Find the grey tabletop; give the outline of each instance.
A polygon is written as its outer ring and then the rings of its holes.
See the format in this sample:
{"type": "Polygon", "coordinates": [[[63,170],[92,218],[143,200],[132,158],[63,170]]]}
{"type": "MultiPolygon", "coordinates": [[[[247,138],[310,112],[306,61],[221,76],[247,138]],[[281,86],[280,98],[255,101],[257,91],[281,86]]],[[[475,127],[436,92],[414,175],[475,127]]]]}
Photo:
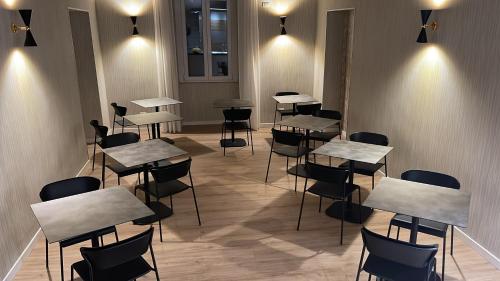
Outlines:
{"type": "Polygon", "coordinates": [[[219,100],[215,100],[213,106],[216,108],[237,108],[250,107],[254,107],[254,104],[250,101],[242,99],[217,99],[219,100]]]}
{"type": "Polygon", "coordinates": [[[276,123],[278,125],[286,126],[304,129],[308,130],[321,131],[331,126],[338,124],[341,121],[337,120],[317,117],[309,115],[298,115],[282,120],[276,123]]]}
{"type": "Polygon", "coordinates": [[[312,96],[300,94],[301,95],[297,95],[277,96],[273,96],[273,100],[274,98],[278,103],[283,104],[305,103],[317,102],[317,100],[312,97],[312,96]]]}
{"type": "Polygon", "coordinates": [[[126,145],[103,149],[104,153],[126,167],[130,167],[138,165],[141,165],[157,161],[164,160],[189,154],[187,152],[179,148],[160,139],[150,140],[126,145]]]}
{"type": "Polygon", "coordinates": [[[183,119],[182,118],[174,114],[164,111],[159,112],[145,113],[144,113],[132,115],[126,115],[125,118],[126,119],[133,123],[137,125],[146,125],[167,122],[180,121],[183,119]]]}
{"type": "Polygon", "coordinates": [[[329,142],[323,145],[312,152],[314,154],[323,155],[350,160],[374,164],[377,163],[393,149],[393,147],[376,145],[350,141],[334,139],[329,142]]]}
{"type": "Polygon", "coordinates": [[[32,204],[31,207],[37,220],[49,243],[57,242],[112,226],[128,222],[137,219],[153,215],[153,211],[123,187],[111,187],[104,189],[40,203],[32,204]]]}
{"type": "Polygon", "coordinates": [[[364,206],[382,210],[430,220],[451,225],[462,227],[467,227],[469,214],[471,195],[458,190],[397,179],[391,178],[383,178],[363,203],[364,206]]]}
{"type": "Polygon", "coordinates": [[[173,105],[177,104],[181,104],[183,102],[170,98],[166,97],[163,97],[159,98],[153,98],[149,99],[135,100],[131,102],[133,103],[140,106],[144,108],[151,108],[155,107],[173,105]]]}

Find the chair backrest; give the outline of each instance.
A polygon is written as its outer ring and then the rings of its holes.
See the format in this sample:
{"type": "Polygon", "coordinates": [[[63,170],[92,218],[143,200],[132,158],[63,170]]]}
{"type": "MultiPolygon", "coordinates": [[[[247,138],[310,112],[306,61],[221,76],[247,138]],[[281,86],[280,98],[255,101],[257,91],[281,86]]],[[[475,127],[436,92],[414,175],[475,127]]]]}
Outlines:
{"type": "Polygon", "coordinates": [[[312,115],[321,109],[322,104],[320,103],[313,103],[315,104],[311,104],[297,105],[297,112],[302,115],[312,115]]]}
{"type": "Polygon", "coordinates": [[[313,112],[313,114],[314,116],[324,118],[336,120],[342,120],[342,115],[339,111],[329,110],[319,110],[315,112],[313,112]]]}
{"type": "Polygon", "coordinates": [[[103,148],[108,148],[125,145],[139,142],[140,139],[139,135],[135,133],[128,132],[126,133],[121,133],[102,137],[101,146],[103,148]]]}
{"type": "Polygon", "coordinates": [[[96,272],[112,268],[127,263],[140,257],[146,253],[150,247],[154,230],[151,226],[148,230],[135,236],[129,238],[118,242],[101,247],[90,248],[84,247],[80,249],[80,251],[83,257],[89,264],[95,277],[96,272]]]}
{"type": "Polygon", "coordinates": [[[292,146],[299,146],[304,138],[303,134],[277,130],[273,128],[272,131],[273,138],[274,142],[281,144],[292,146]]]}
{"type": "Polygon", "coordinates": [[[370,254],[371,255],[396,263],[416,268],[426,268],[432,261],[438,250],[438,245],[417,245],[402,241],[392,239],[372,232],[363,227],[361,231],[364,245],[370,254]]]}
{"type": "Polygon", "coordinates": [[[187,160],[181,161],[181,162],[165,166],[152,168],[150,171],[154,178],[157,183],[167,182],[181,178],[185,176],[189,173],[191,165],[192,159],[190,158],[187,160]]]}
{"type": "Polygon", "coordinates": [[[95,132],[96,135],[102,138],[102,137],[106,136],[108,131],[108,127],[100,125],[98,120],[91,120],[90,123],[90,125],[94,128],[95,132]]]}
{"type": "Polygon", "coordinates": [[[125,116],[127,112],[127,108],[122,106],[118,106],[117,103],[116,104],[115,102],[111,103],[112,108],[113,107],[115,114],[121,117],[125,116]]]}
{"type": "Polygon", "coordinates": [[[223,115],[224,113],[225,120],[240,121],[244,121],[249,120],[251,115],[252,111],[251,109],[225,109],[227,110],[223,110],[223,115]]]}
{"type": "Polygon", "coordinates": [[[295,95],[299,95],[299,93],[298,92],[286,91],[284,92],[278,92],[277,91],[276,96],[286,96],[295,95]]]}
{"type": "Polygon", "coordinates": [[[48,201],[66,197],[80,194],[84,193],[99,190],[101,183],[99,179],[92,177],[76,177],[55,182],[45,185],[42,189],[39,195],[42,201],[48,201]]]}
{"type": "Polygon", "coordinates": [[[345,184],[349,175],[349,171],[348,170],[335,167],[326,166],[310,162],[306,162],[306,170],[308,174],[308,178],[323,182],[342,185],[345,184]]]}
{"type": "Polygon", "coordinates": [[[451,176],[444,174],[430,171],[418,170],[410,170],[401,174],[401,179],[409,181],[417,182],[425,184],[440,186],[455,189],[460,189],[460,185],[459,181],[455,178],[451,176]]]}
{"type": "Polygon", "coordinates": [[[381,134],[366,132],[358,132],[350,135],[350,140],[352,141],[370,144],[386,146],[390,143],[387,136],[381,134]]]}

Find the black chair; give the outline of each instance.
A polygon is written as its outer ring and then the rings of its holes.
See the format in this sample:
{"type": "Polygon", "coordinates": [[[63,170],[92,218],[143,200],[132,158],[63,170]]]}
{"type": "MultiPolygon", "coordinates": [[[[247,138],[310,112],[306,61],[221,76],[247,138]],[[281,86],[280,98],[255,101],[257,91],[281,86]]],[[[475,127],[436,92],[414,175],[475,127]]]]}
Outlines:
{"type": "MultiPolygon", "coordinates": [[[[304,188],[298,221],[297,227],[297,231],[299,230],[306,191],[307,192],[320,196],[319,207],[319,212],[321,212],[321,208],[322,198],[325,197],[334,200],[339,200],[343,202],[343,212],[344,212],[346,201],[350,195],[357,190],[359,195],[359,202],[361,202],[361,196],[360,187],[356,185],[351,185],[346,182],[350,173],[347,170],[334,167],[325,166],[308,162],[306,165],[307,177],[305,181],[304,188]],[[307,188],[308,179],[317,180],[311,187],[307,188]]],[[[342,246],[343,242],[344,214],[343,215],[341,221],[341,230],[340,243],[342,246]]]]}
{"type": "MultiPolygon", "coordinates": [[[[101,184],[98,179],[91,177],[77,177],[48,184],[43,187],[39,195],[41,200],[44,202],[84,193],[98,190],[101,184]]],[[[103,244],[102,236],[105,235],[114,233],[117,241],[118,241],[118,235],[115,227],[113,226],[91,233],[82,235],[65,240],[59,242],[60,252],[61,280],[64,280],[63,248],[77,244],[86,241],[90,240],[95,236],[101,236],[101,244],[103,244]]],[[[46,238],[45,243],[45,249],[46,267],[48,268],[49,265],[48,260],[48,241],[46,238]]]]}
{"type": "Polygon", "coordinates": [[[322,104],[320,103],[310,103],[312,104],[307,104],[297,105],[297,113],[301,115],[312,115],[316,113],[320,110],[321,110],[322,104]]]}
{"type": "Polygon", "coordinates": [[[84,247],[80,249],[83,258],[84,259],[71,265],[71,280],[73,280],[75,270],[83,281],[124,281],[135,280],[153,271],[155,272],[156,280],[159,281],[159,274],[152,246],[153,228],[147,229],[147,231],[122,241],[102,247],[94,248],[88,248],[84,247]],[[153,263],[153,267],[142,257],[149,249],[153,263]]]}
{"type": "MultiPolygon", "coordinates": [[[[127,127],[131,127],[136,126],[135,124],[125,119],[125,117],[127,113],[127,109],[126,107],[117,105],[117,103],[111,103],[112,108],[113,106],[114,112],[113,123],[112,130],[112,134],[114,134],[115,127],[115,123],[116,124],[122,127],[122,133],[124,132],[124,128],[127,127]],[[118,121],[117,119],[118,116],[118,121]]],[[[149,137],[150,139],[151,137],[149,127],[149,125],[146,125],[149,137]]],[[[139,135],[140,137],[140,126],[137,126],[139,135]]]]}
{"type": "Polygon", "coordinates": [[[93,172],[95,165],[96,146],[101,143],[103,137],[107,136],[108,128],[108,127],[100,125],[98,120],[90,120],[90,125],[94,128],[95,132],[94,142],[93,147],[92,169],[93,172]]]}
{"type": "MultiPolygon", "coordinates": [[[[159,201],[161,198],[170,197],[171,210],[173,211],[173,203],[172,196],[187,190],[191,189],[193,195],[195,207],[199,224],[201,226],[201,221],[198,208],[195,192],[190,169],[192,161],[191,157],[189,159],[173,164],[166,166],[154,167],[150,169],[151,174],[153,175],[154,181],[149,183],[149,190],[146,191],[143,184],[136,187],[136,188],[148,193],[159,201]],[[188,185],[178,180],[179,179],[189,175],[190,185],[188,185]]],[[[161,222],[159,222],[160,226],[160,240],[163,241],[162,234],[161,222]]]]}
{"type": "Polygon", "coordinates": [[[287,161],[287,169],[288,171],[289,158],[296,158],[295,181],[295,192],[297,189],[298,167],[301,157],[307,153],[307,149],[303,144],[304,138],[303,134],[284,131],[277,130],[273,128],[272,131],[273,138],[270,152],[265,182],[267,183],[268,177],[272,154],[275,153],[282,156],[285,156],[287,161]],[[275,147],[275,143],[279,145],[275,147]]]}
{"type": "MultiPolygon", "coordinates": [[[[252,133],[251,120],[250,121],[252,110],[250,109],[227,109],[222,111],[225,119],[222,125],[222,139],[225,139],[227,130],[242,131],[246,131],[247,137],[247,144],[251,146],[252,150],[252,154],[254,154],[253,139],[252,133]]],[[[224,146],[224,157],[226,153],[226,146],[224,146]]]]}
{"type": "MultiPolygon", "coordinates": [[[[282,107],[278,107],[280,103],[276,102],[275,109],[274,119],[273,124],[273,129],[275,126],[276,122],[277,114],[280,114],[280,120],[282,120],[283,116],[292,116],[298,114],[292,109],[282,107]]],[[[275,94],[277,95],[275,96],[282,96],[299,95],[299,93],[297,92],[279,92],[275,94]]],[[[281,125],[280,128],[281,130],[281,125]]]]}
{"type": "MultiPolygon", "coordinates": [[[[131,167],[126,167],[119,163],[111,159],[110,163],[106,164],[106,157],[103,152],[102,169],[102,175],[103,189],[105,186],[105,167],[117,174],[118,179],[118,183],[120,186],[120,178],[123,177],[135,174],[137,174],[140,181],[140,174],[144,169],[142,165],[135,166],[131,167]]],[[[100,145],[102,149],[125,145],[139,142],[139,135],[134,133],[121,133],[107,136],[102,139],[100,145]]]]}
{"type": "MultiPolygon", "coordinates": [[[[415,170],[410,170],[405,172],[401,175],[401,179],[410,181],[456,189],[460,189],[460,184],[458,180],[451,176],[444,174],[429,171],[415,170]]],[[[444,280],[446,249],[446,245],[448,225],[446,224],[420,218],[418,231],[430,235],[442,238],[443,240],[443,250],[442,273],[442,280],[444,280]]],[[[412,218],[409,216],[400,214],[396,214],[391,220],[388,232],[388,237],[390,236],[391,228],[393,225],[397,227],[397,238],[399,240],[400,228],[411,229],[412,223],[412,218]]],[[[454,237],[454,227],[451,226],[451,254],[453,257],[454,237]]],[[[439,209],[439,206],[435,207],[439,209]]]]}
{"type": "MultiPolygon", "coordinates": [[[[385,175],[388,176],[387,169],[387,156],[384,156],[384,162],[375,164],[365,163],[356,161],[354,167],[354,173],[372,177],[372,190],[374,187],[374,177],[376,172],[383,167],[385,168],[385,175]]],[[[358,132],[350,135],[350,141],[358,142],[383,146],[387,146],[389,143],[387,136],[375,133],[365,132],[358,132]]],[[[340,165],[341,168],[349,169],[349,162],[347,161],[340,165]]]]}
{"type": "Polygon", "coordinates": [[[381,280],[402,281],[428,281],[435,280],[436,264],[435,256],[438,250],[438,245],[417,245],[406,242],[395,240],[372,232],[363,227],[361,231],[364,244],[358,269],[356,281],[359,281],[361,271],[368,272],[370,281],[372,274],[381,280]],[[364,255],[366,250],[370,253],[363,265],[364,255]]]}
{"type": "MultiPolygon", "coordinates": [[[[326,130],[322,132],[317,131],[313,132],[310,133],[310,137],[309,138],[310,140],[324,142],[322,143],[328,142],[338,136],[341,138],[341,122],[339,122],[337,128],[332,128],[332,130],[326,130]]],[[[329,119],[342,121],[342,115],[339,111],[327,110],[319,110],[315,112],[313,112],[313,116],[329,119]]]]}

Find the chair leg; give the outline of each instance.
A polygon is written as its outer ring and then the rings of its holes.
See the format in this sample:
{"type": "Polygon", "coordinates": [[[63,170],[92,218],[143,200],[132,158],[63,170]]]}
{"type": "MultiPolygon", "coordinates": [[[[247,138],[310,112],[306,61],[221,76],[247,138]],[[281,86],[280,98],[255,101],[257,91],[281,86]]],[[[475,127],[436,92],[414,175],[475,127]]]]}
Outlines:
{"type": "Polygon", "coordinates": [[[374,190],[374,173],[372,176],[372,190],[374,190]]]}
{"type": "Polygon", "coordinates": [[[197,216],[199,224],[200,227],[201,225],[201,221],[198,208],[195,192],[194,187],[192,187],[192,191],[195,205],[197,216]]]}
{"type": "Polygon", "coordinates": [[[116,228],[114,232],[115,236],[116,242],[119,242],[119,239],[118,234],[116,228]]]}
{"type": "Polygon", "coordinates": [[[332,158],[333,157],[329,156],[329,165],[331,168],[332,164],[332,158]]]}
{"type": "Polygon", "coordinates": [[[161,220],[158,220],[160,232],[160,242],[163,242],[162,229],[162,227],[161,220]]]}
{"type": "Polygon", "coordinates": [[[101,181],[102,179],[103,190],[105,187],[105,155],[103,152],[102,156],[103,160],[102,158],[102,173],[101,178],[102,176],[101,181]]]}
{"type": "Polygon", "coordinates": [[[101,234],[100,238],[101,246],[104,246],[103,236],[101,234]]]}
{"type": "Polygon", "coordinates": [[[71,266],[71,281],[74,281],[74,268],[75,267],[71,266]]]}
{"type": "Polygon", "coordinates": [[[45,254],[46,264],[46,268],[50,267],[49,266],[48,255],[48,241],[49,240],[45,239],[45,254]]]}
{"type": "Polygon", "coordinates": [[[266,184],[268,180],[268,177],[270,166],[272,154],[272,147],[271,150],[269,157],[267,169],[265,181],[266,184]]]}
{"type": "Polygon", "coordinates": [[[397,235],[396,240],[399,240],[400,232],[400,228],[398,225],[397,231],[397,235]]]}
{"type": "Polygon", "coordinates": [[[150,138],[151,140],[150,128],[149,130],[149,125],[146,125],[148,133],[149,140],[150,138]]]}
{"type": "Polygon", "coordinates": [[[170,199],[170,207],[172,211],[172,214],[174,210],[173,205],[173,199],[171,194],[170,199]]]}
{"type": "Polygon", "coordinates": [[[298,167],[299,163],[299,159],[297,156],[296,161],[295,177],[295,193],[297,190],[298,174],[298,167]]]}
{"type": "Polygon", "coordinates": [[[359,279],[362,267],[362,264],[364,257],[366,247],[364,245],[363,247],[360,260],[358,267],[357,275],[356,280],[357,281],[359,281],[359,279]]]}
{"type": "Polygon", "coordinates": [[[451,225],[451,248],[450,252],[451,256],[453,256],[454,244],[454,227],[455,226],[451,225]]]}
{"type": "Polygon", "coordinates": [[[94,171],[95,163],[96,149],[96,145],[97,137],[95,136],[93,148],[93,156],[92,167],[92,171],[94,171]]]}
{"type": "Polygon", "coordinates": [[[247,128],[246,132],[247,138],[247,146],[250,146],[249,132],[247,128]]]}
{"type": "Polygon", "coordinates": [[[388,233],[387,234],[387,238],[391,238],[390,237],[391,232],[392,224],[389,224],[388,233]]]}
{"type": "Polygon", "coordinates": [[[445,277],[445,267],[446,251],[446,234],[443,239],[443,250],[442,267],[442,272],[441,281],[444,281],[445,277]]]}
{"type": "Polygon", "coordinates": [[[301,219],[301,217],[303,209],[304,201],[306,192],[307,184],[307,179],[305,180],[303,196],[302,198],[301,205],[300,209],[298,222],[297,227],[297,231],[299,231],[301,219]]]}
{"type": "Polygon", "coordinates": [[[61,280],[64,281],[64,270],[63,253],[63,249],[60,245],[60,263],[61,269],[60,267],[61,273],[61,280]]]}
{"type": "Polygon", "coordinates": [[[112,133],[113,135],[114,133],[115,127],[116,117],[116,113],[113,118],[112,133]]]}
{"type": "MultiPolygon", "coordinates": [[[[223,154],[225,157],[226,153],[226,145],[224,142],[223,150],[223,154]]],[[[226,139],[226,128],[224,128],[223,135],[224,135],[223,139],[226,139]]]]}
{"type": "Polygon", "coordinates": [[[124,117],[122,117],[122,131],[120,132],[124,133],[124,129],[125,125],[124,117]]]}
{"type": "Polygon", "coordinates": [[[320,196],[319,205],[319,213],[321,213],[322,203],[322,196],[320,196]]]}
{"type": "Polygon", "coordinates": [[[371,281],[372,275],[370,273],[369,276],[368,281],[371,281]]]}
{"type": "Polygon", "coordinates": [[[341,245],[343,245],[343,235],[344,225],[345,209],[345,199],[343,200],[342,201],[342,212],[341,227],[340,244],[341,245]]]}
{"type": "Polygon", "coordinates": [[[140,140],[141,138],[140,126],[137,126],[138,130],[139,138],[140,140]]]}
{"type": "Polygon", "coordinates": [[[362,213],[361,204],[362,206],[361,197],[361,188],[358,188],[358,201],[359,205],[358,203],[359,213],[359,223],[362,224],[362,213]]]}
{"type": "Polygon", "coordinates": [[[120,176],[118,176],[117,179],[118,185],[120,185],[120,176]]]}
{"type": "Polygon", "coordinates": [[[252,155],[254,154],[254,150],[253,137],[252,130],[250,127],[250,138],[252,151],[252,155]]]}

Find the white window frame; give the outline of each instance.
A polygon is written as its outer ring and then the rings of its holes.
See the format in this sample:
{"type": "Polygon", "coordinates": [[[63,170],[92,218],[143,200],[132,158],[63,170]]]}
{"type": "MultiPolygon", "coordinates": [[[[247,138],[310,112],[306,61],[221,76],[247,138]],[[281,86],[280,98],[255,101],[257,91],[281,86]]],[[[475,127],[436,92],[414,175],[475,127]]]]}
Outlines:
{"type": "Polygon", "coordinates": [[[236,82],[238,76],[237,69],[237,65],[235,61],[235,51],[233,47],[233,29],[238,27],[235,22],[236,14],[236,6],[235,0],[227,0],[227,35],[228,57],[228,76],[213,76],[212,69],[211,25],[210,14],[210,0],[202,0],[203,28],[203,43],[204,65],[204,76],[189,76],[187,45],[186,27],[185,10],[185,0],[174,1],[178,4],[176,8],[176,28],[178,52],[179,70],[179,76],[180,82],[236,82]]]}

